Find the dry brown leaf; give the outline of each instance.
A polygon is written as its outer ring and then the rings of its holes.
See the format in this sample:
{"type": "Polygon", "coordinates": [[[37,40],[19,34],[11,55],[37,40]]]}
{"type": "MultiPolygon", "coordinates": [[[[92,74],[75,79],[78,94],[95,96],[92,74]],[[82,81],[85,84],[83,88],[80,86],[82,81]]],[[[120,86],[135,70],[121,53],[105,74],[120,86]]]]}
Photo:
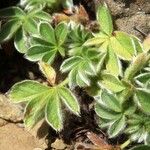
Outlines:
{"type": "MultiPolygon", "coordinates": [[[[63,21],[64,21],[68,22],[73,21],[77,23],[85,24],[89,21],[89,17],[85,9],[82,5],[78,5],[80,6],[75,7],[75,11],[74,14],[70,15],[65,15],[67,14],[62,13],[56,13],[54,16],[54,20],[55,24],[57,24],[63,21]]],[[[65,13],[68,11],[66,10],[65,10],[65,13]]]]}

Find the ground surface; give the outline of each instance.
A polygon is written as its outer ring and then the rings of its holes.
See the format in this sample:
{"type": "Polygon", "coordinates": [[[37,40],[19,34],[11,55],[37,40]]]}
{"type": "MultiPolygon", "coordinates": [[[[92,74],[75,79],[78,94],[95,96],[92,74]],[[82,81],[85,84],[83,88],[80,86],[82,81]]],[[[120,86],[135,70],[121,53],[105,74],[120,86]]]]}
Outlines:
{"type": "MultiPolygon", "coordinates": [[[[74,149],[80,145],[78,142],[86,141],[87,139],[85,135],[86,131],[93,131],[98,133],[103,136],[102,132],[98,130],[96,125],[94,121],[93,112],[89,111],[89,107],[88,104],[92,101],[89,99],[82,102],[82,113],[81,118],[74,118],[74,116],[69,116],[65,123],[65,127],[63,131],[59,135],[54,132],[44,121],[40,122],[36,127],[29,131],[24,129],[22,121],[23,116],[23,112],[22,107],[10,103],[8,98],[3,95],[7,92],[13,84],[24,79],[42,80],[42,76],[38,71],[38,67],[24,59],[22,59],[22,55],[18,54],[14,49],[14,48],[10,41],[8,44],[3,45],[3,50],[0,50],[0,93],[2,93],[0,96],[0,150],[34,150],[67,149],[74,149]],[[65,141],[63,141],[57,138],[61,138],[65,141]]],[[[116,30],[121,30],[133,34],[137,36],[142,40],[149,34],[150,30],[150,0],[105,0],[107,3],[112,13],[116,30]]],[[[80,1],[86,9],[89,14],[90,19],[94,20],[95,14],[94,9],[97,4],[100,0],[91,1],[91,0],[79,0],[75,3],[79,4],[80,1]]],[[[86,93],[82,92],[81,90],[77,90],[77,95],[80,95],[79,99],[86,97],[86,93]]],[[[85,149],[86,145],[81,145],[81,149],[85,149]]],[[[8,5],[11,5],[13,2],[9,1],[8,5]]],[[[123,135],[121,138],[125,138],[123,135]]],[[[7,5],[5,2],[4,6],[7,5]]],[[[114,143],[118,141],[113,141],[114,143]]]]}

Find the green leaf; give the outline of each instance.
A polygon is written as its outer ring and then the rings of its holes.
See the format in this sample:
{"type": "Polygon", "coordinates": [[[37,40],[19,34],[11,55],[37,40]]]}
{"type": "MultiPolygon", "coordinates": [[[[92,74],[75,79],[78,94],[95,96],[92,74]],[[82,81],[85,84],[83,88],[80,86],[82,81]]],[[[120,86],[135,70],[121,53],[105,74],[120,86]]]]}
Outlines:
{"type": "Polygon", "coordinates": [[[33,46],[39,45],[50,46],[50,43],[41,38],[33,36],[29,39],[30,44],[33,46]]]}
{"type": "Polygon", "coordinates": [[[133,39],[135,47],[135,50],[139,53],[143,52],[143,47],[141,42],[140,39],[139,39],[135,36],[131,36],[132,40],[133,39]]]}
{"type": "Polygon", "coordinates": [[[105,106],[107,108],[113,111],[117,112],[121,112],[122,111],[121,104],[120,104],[118,99],[112,94],[109,93],[105,90],[103,90],[101,94],[101,99],[98,101],[105,106]]]}
{"type": "Polygon", "coordinates": [[[99,74],[101,72],[104,62],[106,58],[106,53],[100,53],[98,58],[97,61],[99,62],[96,62],[96,73],[99,74]]]}
{"type": "Polygon", "coordinates": [[[107,6],[106,3],[103,5],[99,6],[97,13],[97,19],[100,25],[101,30],[107,34],[107,35],[111,35],[113,31],[113,25],[111,15],[107,6]]]}
{"type": "Polygon", "coordinates": [[[26,127],[29,128],[33,127],[34,125],[44,117],[44,108],[46,104],[46,98],[48,97],[43,96],[39,96],[35,98],[30,101],[29,102],[26,107],[25,110],[24,122],[26,127]]]}
{"type": "Polygon", "coordinates": [[[22,102],[25,101],[29,101],[37,97],[47,93],[48,91],[49,93],[50,88],[35,81],[26,80],[21,82],[20,82],[14,85],[11,89],[9,96],[12,101],[16,103],[22,102]]]}
{"type": "Polygon", "coordinates": [[[27,36],[25,36],[25,33],[23,29],[21,27],[16,33],[15,37],[14,42],[15,47],[17,50],[18,51],[21,53],[26,53],[27,51],[27,36]]]}
{"type": "Polygon", "coordinates": [[[26,57],[28,59],[31,61],[37,61],[41,60],[44,55],[48,53],[49,53],[50,49],[51,48],[47,46],[37,45],[32,47],[28,50],[26,57]]]}
{"type": "Polygon", "coordinates": [[[133,42],[133,39],[126,33],[118,31],[115,31],[114,34],[114,36],[110,38],[111,44],[111,46],[115,53],[122,59],[127,60],[131,60],[133,56],[134,56],[136,52],[135,50],[135,46],[133,42]]]}
{"type": "Polygon", "coordinates": [[[136,146],[130,149],[131,150],[150,150],[150,146],[148,145],[138,145],[140,146],[136,146]]]}
{"type": "Polygon", "coordinates": [[[0,30],[0,43],[4,42],[12,38],[17,31],[20,27],[21,26],[21,22],[15,19],[11,20],[4,24],[0,30]]]}
{"type": "Polygon", "coordinates": [[[139,74],[139,75],[135,77],[135,79],[136,83],[142,86],[143,86],[150,81],[150,73],[149,72],[147,73],[139,74]]]}
{"type": "Polygon", "coordinates": [[[133,115],[135,112],[137,108],[134,102],[135,101],[130,101],[130,99],[128,100],[127,101],[123,103],[124,114],[128,116],[133,115]]]}
{"type": "Polygon", "coordinates": [[[107,89],[111,90],[113,92],[118,93],[116,92],[121,92],[122,91],[126,88],[120,80],[116,77],[110,74],[102,74],[101,76],[102,80],[100,81],[100,85],[101,84],[107,89]]]}
{"type": "Polygon", "coordinates": [[[19,17],[17,18],[24,16],[25,14],[23,10],[18,7],[9,7],[7,8],[1,9],[0,12],[0,17],[5,17],[3,18],[10,17],[14,17],[12,18],[19,17]]]}
{"type": "Polygon", "coordinates": [[[23,24],[23,28],[27,33],[34,34],[36,35],[38,31],[37,28],[37,23],[33,18],[29,17],[26,19],[25,20],[23,24]]]}
{"type": "Polygon", "coordinates": [[[39,26],[39,32],[42,38],[48,42],[50,42],[52,44],[56,44],[55,33],[53,28],[50,24],[46,23],[41,23],[39,26]]]}
{"type": "Polygon", "coordinates": [[[79,104],[76,98],[68,88],[62,87],[59,89],[59,95],[65,104],[66,104],[67,108],[71,109],[69,110],[71,111],[75,114],[79,115],[80,109],[79,104]]]}
{"type": "Polygon", "coordinates": [[[74,88],[76,85],[76,79],[77,69],[72,69],[69,74],[69,78],[68,76],[69,80],[69,87],[74,88]]]}
{"type": "Polygon", "coordinates": [[[117,120],[109,127],[108,132],[110,138],[112,138],[116,136],[121,133],[124,129],[126,125],[125,116],[122,116],[121,118],[117,120]]]}
{"type": "Polygon", "coordinates": [[[109,47],[108,52],[108,54],[106,58],[106,69],[107,69],[109,73],[115,76],[121,75],[122,73],[122,67],[120,61],[117,56],[112,49],[112,48],[109,47]]]}
{"type": "Polygon", "coordinates": [[[86,47],[90,46],[99,45],[103,43],[107,40],[108,40],[108,38],[98,37],[94,37],[92,38],[87,40],[84,44],[84,46],[88,46],[86,47]]]}
{"type": "Polygon", "coordinates": [[[55,33],[58,45],[60,46],[61,45],[65,42],[68,32],[68,29],[66,24],[64,23],[60,23],[56,26],[55,31],[55,33]]]}
{"type": "Polygon", "coordinates": [[[111,120],[115,120],[119,118],[120,118],[120,113],[117,113],[100,105],[98,102],[95,106],[95,111],[98,116],[104,119],[111,120]]]}
{"type": "Polygon", "coordinates": [[[76,78],[76,84],[80,87],[85,87],[86,85],[85,81],[82,79],[84,77],[80,77],[78,72],[80,71],[77,71],[76,78]]]}
{"type": "Polygon", "coordinates": [[[65,60],[64,60],[60,68],[61,71],[64,72],[68,72],[69,71],[77,65],[82,59],[83,58],[78,56],[74,56],[69,58],[65,60]]]}
{"type": "Polygon", "coordinates": [[[54,92],[49,98],[49,100],[46,107],[45,114],[47,122],[51,125],[49,126],[51,126],[57,131],[61,131],[63,127],[63,119],[61,109],[60,101],[57,93],[56,92],[55,90],[54,92]]]}
{"type": "Polygon", "coordinates": [[[84,84],[85,85],[90,86],[90,81],[84,70],[82,69],[82,65],[78,71],[78,76],[80,81],[81,79],[84,84]]]}
{"type": "Polygon", "coordinates": [[[49,22],[51,22],[52,18],[49,14],[43,11],[38,11],[34,14],[34,18],[38,18],[37,19],[49,22]]]}
{"type": "Polygon", "coordinates": [[[46,62],[47,63],[52,64],[56,56],[56,53],[58,53],[54,50],[52,50],[47,53],[42,57],[42,61],[46,62]]]}
{"type": "Polygon", "coordinates": [[[136,93],[135,98],[138,103],[139,107],[141,108],[143,112],[150,114],[150,91],[147,89],[140,89],[140,88],[136,90],[136,93]]]}

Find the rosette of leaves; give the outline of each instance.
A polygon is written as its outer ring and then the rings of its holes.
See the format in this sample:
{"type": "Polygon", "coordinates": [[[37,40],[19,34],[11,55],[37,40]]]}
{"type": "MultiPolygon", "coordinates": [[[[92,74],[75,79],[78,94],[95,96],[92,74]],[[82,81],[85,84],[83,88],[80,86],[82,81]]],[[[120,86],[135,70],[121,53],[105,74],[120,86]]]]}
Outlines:
{"type": "Polygon", "coordinates": [[[71,56],[80,55],[82,54],[83,47],[84,48],[86,47],[82,45],[86,42],[86,41],[92,37],[92,36],[91,32],[90,32],[84,28],[84,26],[76,24],[77,23],[71,22],[70,25],[70,31],[68,37],[68,46],[69,50],[68,52],[69,54],[67,55],[71,56]]]}
{"type": "Polygon", "coordinates": [[[31,46],[28,50],[27,55],[26,53],[26,58],[30,60],[31,61],[37,61],[41,60],[50,64],[54,61],[55,57],[59,54],[64,57],[65,55],[65,42],[68,32],[68,28],[66,24],[65,23],[61,23],[57,25],[55,29],[49,24],[44,22],[43,22],[39,24],[38,31],[38,36],[32,36],[30,41],[31,45],[31,46]]]}
{"type": "Polygon", "coordinates": [[[69,83],[70,87],[73,87],[77,85],[81,87],[90,86],[91,82],[90,77],[92,76],[96,76],[96,75],[99,70],[101,66],[102,60],[104,59],[105,55],[104,53],[100,54],[99,52],[95,51],[95,49],[91,49],[83,48],[82,50],[82,54],[75,56],[73,56],[65,60],[64,61],[61,66],[60,70],[63,72],[69,72],[68,79],[69,77],[69,83]]]}
{"type": "Polygon", "coordinates": [[[48,64],[42,63],[40,66],[40,68],[43,73],[46,77],[48,81],[52,86],[47,86],[36,81],[26,80],[18,83],[13,86],[10,91],[9,96],[12,102],[16,103],[25,102],[27,103],[25,110],[24,121],[26,127],[33,127],[37,122],[43,118],[45,118],[48,123],[51,127],[57,131],[60,131],[63,127],[63,110],[62,105],[66,107],[71,112],[76,115],[79,115],[80,111],[79,105],[77,100],[73,93],[66,87],[64,82],[57,85],[55,85],[56,74],[54,70],[48,64]]]}
{"type": "Polygon", "coordinates": [[[69,49],[68,53],[70,57],[64,60],[60,68],[60,69],[63,73],[65,72],[69,72],[68,79],[69,77],[69,83],[70,87],[80,86],[81,87],[90,86],[91,82],[89,77],[94,76],[100,71],[102,62],[105,56],[105,53],[101,53],[99,52],[94,48],[88,48],[84,46],[83,45],[83,44],[87,39],[91,37],[91,33],[85,30],[83,26],[79,25],[73,28],[71,26],[71,31],[68,38],[68,44],[69,49]]]}
{"type": "Polygon", "coordinates": [[[123,105],[122,104],[118,97],[111,93],[105,90],[102,90],[99,97],[96,102],[95,107],[95,111],[97,115],[99,118],[99,122],[98,123],[100,127],[104,128],[108,128],[108,132],[109,138],[111,138],[115,137],[119,134],[123,132],[127,124],[127,116],[129,116],[134,113],[136,107],[135,107],[133,103],[127,103],[123,105]]]}
{"type": "Polygon", "coordinates": [[[106,52],[107,54],[107,56],[105,60],[106,65],[106,69],[113,75],[118,76],[118,75],[122,75],[122,71],[120,60],[124,60],[128,61],[132,60],[133,56],[135,56],[138,52],[142,52],[142,47],[139,39],[128,34],[124,32],[120,31],[113,31],[113,26],[112,19],[110,13],[106,4],[99,6],[97,13],[97,19],[100,26],[100,32],[95,34],[94,33],[94,37],[86,41],[84,45],[87,46],[95,46],[100,50],[98,51],[106,52]]]}
{"type": "Polygon", "coordinates": [[[21,53],[25,53],[27,50],[27,42],[26,43],[23,41],[27,41],[28,38],[28,35],[32,34],[32,35],[37,33],[37,24],[41,21],[51,22],[51,16],[45,12],[41,10],[36,10],[28,12],[23,11],[21,8],[17,7],[10,7],[5,9],[0,10],[0,18],[2,18],[3,19],[5,23],[2,26],[0,32],[0,43],[2,43],[11,39],[12,38],[14,38],[14,44],[17,50],[21,53]]]}

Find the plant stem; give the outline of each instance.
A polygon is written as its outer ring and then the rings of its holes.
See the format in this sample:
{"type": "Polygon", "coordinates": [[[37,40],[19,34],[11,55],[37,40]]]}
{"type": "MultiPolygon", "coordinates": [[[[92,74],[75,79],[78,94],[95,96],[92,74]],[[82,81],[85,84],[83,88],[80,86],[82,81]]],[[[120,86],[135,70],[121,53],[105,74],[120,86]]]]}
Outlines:
{"type": "Polygon", "coordinates": [[[120,147],[121,149],[122,150],[128,146],[131,142],[131,140],[129,139],[122,144],[121,145],[120,147]]]}
{"type": "Polygon", "coordinates": [[[69,83],[69,79],[67,78],[58,85],[60,86],[64,86],[69,83]]]}

